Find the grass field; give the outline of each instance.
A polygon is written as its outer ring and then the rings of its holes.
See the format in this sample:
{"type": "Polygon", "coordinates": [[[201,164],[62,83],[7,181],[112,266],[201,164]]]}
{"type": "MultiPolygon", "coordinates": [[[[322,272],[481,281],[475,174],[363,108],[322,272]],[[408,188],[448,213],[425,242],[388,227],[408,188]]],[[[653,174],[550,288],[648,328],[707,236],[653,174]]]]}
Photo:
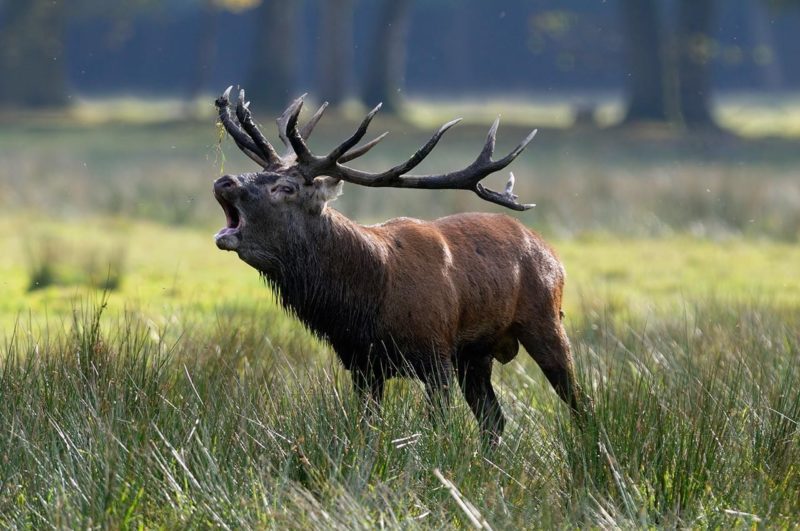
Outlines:
{"type": "Polygon", "coordinates": [[[392,382],[380,418],[362,418],[346,377],[326,348],[302,338],[280,335],[297,326],[269,307],[216,308],[212,320],[155,322],[136,311],[103,318],[103,299],[77,304],[70,328],[53,327],[41,336],[30,336],[22,325],[6,340],[0,374],[0,447],[0,520],[4,527],[258,527],[287,528],[463,527],[476,520],[498,528],[599,526],[608,527],[792,527],[800,516],[800,429],[799,311],[765,304],[707,299],[687,305],[684,311],[651,316],[612,317],[591,310],[569,330],[583,383],[595,399],[597,415],[580,432],[527,356],[494,372],[510,420],[502,446],[491,453],[482,449],[474,422],[462,400],[456,400],[445,421],[435,427],[427,420],[421,388],[410,382],[392,382]]]}
{"type": "MultiPolygon", "coordinates": [[[[800,154],[793,139],[686,138],[669,131],[544,130],[515,166],[520,196],[539,205],[519,218],[543,232],[558,251],[568,270],[566,305],[568,329],[583,384],[595,399],[596,416],[579,432],[527,354],[494,370],[509,425],[500,448],[483,450],[471,415],[460,397],[440,426],[429,423],[418,383],[392,381],[380,417],[364,418],[335,355],[278,307],[256,273],[231,254],[216,250],[211,236],[224,220],[210,193],[210,181],[221,172],[250,168],[227,143],[221,154],[211,123],[127,119],[101,124],[89,110],[73,115],[0,122],[0,340],[0,528],[336,528],[745,527],[792,528],[800,519],[800,286],[800,178],[800,154]]],[[[357,190],[348,186],[337,207],[366,223],[401,214],[431,217],[468,209],[494,210],[467,194],[357,190]]],[[[410,123],[385,118],[374,129],[394,132],[364,163],[370,169],[391,165],[416,148],[447,108],[418,106],[410,123]]],[[[486,131],[473,121],[451,132],[424,171],[468,163],[486,131]]],[[[316,131],[312,146],[329,147],[352,116],[335,116],[316,131]]],[[[526,132],[519,117],[500,129],[498,152],[508,148],[526,132]]],[[[722,114],[733,122],[750,112],[731,105],[722,114]]]]}

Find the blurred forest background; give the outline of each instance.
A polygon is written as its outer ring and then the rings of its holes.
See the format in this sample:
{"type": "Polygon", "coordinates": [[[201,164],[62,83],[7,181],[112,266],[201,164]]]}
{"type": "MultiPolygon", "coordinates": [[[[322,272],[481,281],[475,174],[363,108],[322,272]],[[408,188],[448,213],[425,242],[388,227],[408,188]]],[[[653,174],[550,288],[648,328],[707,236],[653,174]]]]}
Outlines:
{"type": "Polygon", "coordinates": [[[119,4],[90,0],[3,0],[0,4],[0,104],[6,107],[61,106],[82,97],[165,94],[190,99],[233,83],[247,85],[255,102],[279,110],[300,90],[337,104],[348,99],[385,102],[388,111],[397,109],[405,94],[446,98],[494,95],[522,97],[574,94],[587,106],[601,101],[601,96],[627,95],[627,120],[667,120],[705,126],[714,121],[710,107],[714,93],[744,92],[766,94],[800,90],[800,58],[797,34],[800,2],[789,0],[508,0],[494,3],[477,0],[262,0],[137,0],[119,4]]]}
{"type": "MultiPolygon", "coordinates": [[[[22,291],[99,275],[99,271],[131,269],[139,243],[127,235],[133,222],[212,231],[223,221],[209,183],[223,172],[248,171],[253,167],[214,126],[213,99],[230,84],[244,87],[266,134],[275,136],[273,121],[292,98],[308,91],[311,103],[332,103],[311,142],[320,151],[338,142],[378,100],[385,104],[373,126],[374,133],[391,131],[384,144],[359,161],[365,170],[385,169],[407,158],[442,122],[464,116],[419,171],[451,170],[471,162],[493,118],[502,115],[498,151],[509,149],[535,127],[542,131],[515,165],[518,195],[538,206],[519,218],[549,237],[567,239],[595,234],[646,238],[685,234],[705,238],[763,238],[795,243],[800,237],[800,37],[800,2],[789,0],[459,0],[141,0],[113,3],[90,0],[0,0],[0,203],[5,241],[10,241],[9,278],[20,278],[13,288],[22,291]],[[108,245],[85,237],[88,226],[103,228],[108,245]],[[62,233],[39,225],[55,221],[62,233]]],[[[400,215],[429,218],[467,210],[503,210],[466,193],[451,191],[368,190],[349,185],[335,207],[367,224],[400,215]]],[[[20,298],[11,310],[27,307],[20,298]]]]}

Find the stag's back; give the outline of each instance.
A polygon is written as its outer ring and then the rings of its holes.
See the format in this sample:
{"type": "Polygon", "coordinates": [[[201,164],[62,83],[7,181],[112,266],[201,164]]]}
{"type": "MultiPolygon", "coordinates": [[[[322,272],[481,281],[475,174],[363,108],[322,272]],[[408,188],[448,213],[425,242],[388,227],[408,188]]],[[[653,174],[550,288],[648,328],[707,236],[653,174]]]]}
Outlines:
{"type": "Polygon", "coordinates": [[[454,215],[429,222],[400,218],[369,229],[383,241],[387,249],[387,280],[383,322],[397,324],[392,337],[425,338],[441,338],[450,344],[469,342],[481,338],[502,335],[519,320],[521,312],[528,315],[542,308],[560,304],[564,273],[563,268],[554,253],[539,236],[508,215],[474,213],[454,215]]]}

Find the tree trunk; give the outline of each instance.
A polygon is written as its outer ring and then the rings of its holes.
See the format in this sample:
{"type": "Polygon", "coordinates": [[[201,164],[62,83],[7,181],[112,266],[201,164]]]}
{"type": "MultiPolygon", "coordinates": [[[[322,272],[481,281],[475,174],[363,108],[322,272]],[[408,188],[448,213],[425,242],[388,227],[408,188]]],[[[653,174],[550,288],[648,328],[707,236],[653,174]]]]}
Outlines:
{"type": "Polygon", "coordinates": [[[353,84],[354,45],[353,12],[354,0],[323,0],[320,4],[320,35],[318,56],[318,96],[334,105],[340,104],[351,95],[353,84]]]}
{"type": "Polygon", "coordinates": [[[371,55],[369,59],[364,87],[364,100],[370,106],[378,102],[384,102],[383,110],[388,112],[395,113],[399,111],[402,101],[400,94],[403,85],[405,69],[406,41],[413,0],[384,0],[376,29],[371,55]]]}
{"type": "Polygon", "coordinates": [[[66,74],[63,40],[66,9],[64,0],[51,1],[43,0],[7,0],[4,4],[0,18],[0,105],[13,106],[48,107],[64,105],[67,101],[66,74]]]}
{"type": "Polygon", "coordinates": [[[271,111],[282,111],[292,98],[296,83],[298,58],[296,45],[300,2],[293,0],[264,0],[256,13],[258,27],[254,41],[254,61],[247,86],[248,95],[251,100],[258,101],[259,106],[271,111]]]}
{"type": "Polygon", "coordinates": [[[628,66],[629,70],[627,80],[629,101],[624,122],[631,123],[651,121],[664,123],[670,119],[666,108],[665,73],[661,32],[658,21],[658,14],[655,0],[621,0],[623,26],[626,40],[628,66]]]}
{"type": "Polygon", "coordinates": [[[692,129],[714,128],[715,124],[710,111],[710,91],[711,27],[714,11],[713,0],[680,0],[679,6],[677,31],[678,99],[682,121],[687,128],[692,129]]]}

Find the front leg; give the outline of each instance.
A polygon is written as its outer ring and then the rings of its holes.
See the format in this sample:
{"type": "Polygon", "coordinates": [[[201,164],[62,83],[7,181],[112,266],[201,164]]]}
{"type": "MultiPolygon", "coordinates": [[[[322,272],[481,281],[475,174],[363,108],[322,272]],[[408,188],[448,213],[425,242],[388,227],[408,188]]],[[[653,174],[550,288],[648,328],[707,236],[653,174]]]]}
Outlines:
{"type": "Polygon", "coordinates": [[[353,368],[351,371],[351,376],[354,388],[362,407],[366,406],[370,410],[379,410],[383,396],[385,380],[384,374],[380,371],[361,368],[353,368]]]}
{"type": "Polygon", "coordinates": [[[434,426],[440,425],[444,421],[450,405],[451,388],[454,370],[451,362],[448,358],[441,360],[437,360],[431,366],[427,368],[422,378],[425,385],[426,395],[428,406],[428,415],[434,426]]]}

